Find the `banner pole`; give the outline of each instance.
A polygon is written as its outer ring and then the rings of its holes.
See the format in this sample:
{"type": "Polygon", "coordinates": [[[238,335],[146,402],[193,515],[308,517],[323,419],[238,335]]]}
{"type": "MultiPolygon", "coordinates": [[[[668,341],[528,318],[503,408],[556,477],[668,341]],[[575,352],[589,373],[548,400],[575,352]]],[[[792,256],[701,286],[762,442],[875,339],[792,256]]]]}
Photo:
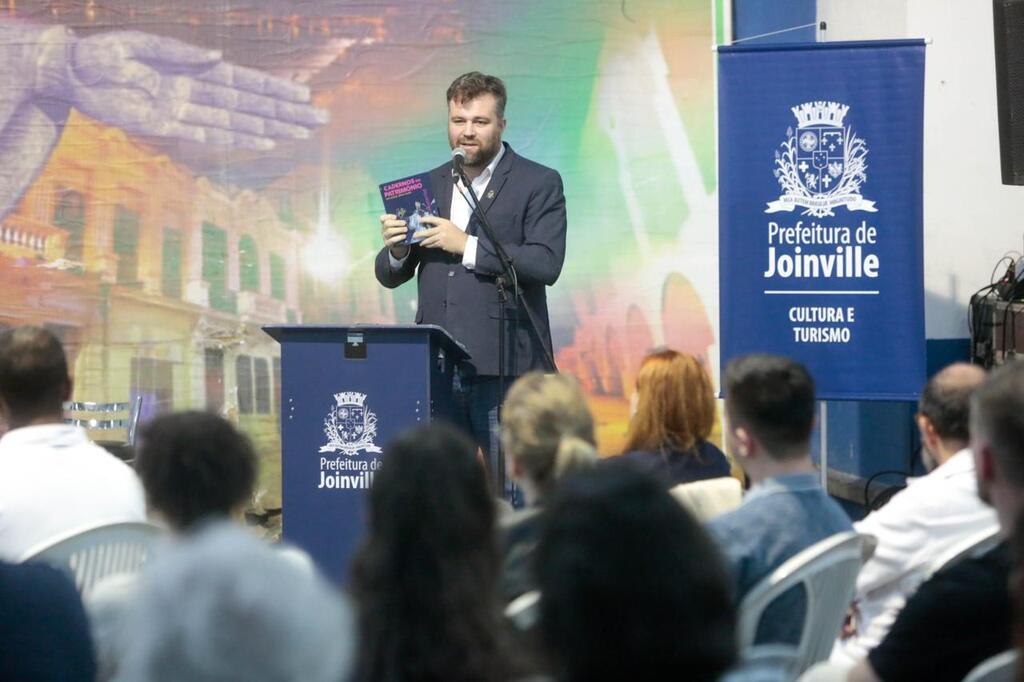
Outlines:
{"type": "Polygon", "coordinates": [[[819,401],[820,409],[819,407],[820,466],[821,484],[824,491],[828,493],[828,420],[827,422],[828,414],[827,401],[819,401]]]}

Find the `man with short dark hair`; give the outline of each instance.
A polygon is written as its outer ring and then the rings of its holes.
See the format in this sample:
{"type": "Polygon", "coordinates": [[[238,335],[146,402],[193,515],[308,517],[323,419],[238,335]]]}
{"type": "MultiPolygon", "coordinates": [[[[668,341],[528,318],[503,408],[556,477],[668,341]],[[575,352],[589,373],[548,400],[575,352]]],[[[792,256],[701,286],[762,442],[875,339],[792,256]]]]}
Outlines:
{"type": "Polygon", "coordinates": [[[196,411],[188,411],[158,416],[141,431],[135,465],[143,485],[150,510],[167,522],[173,531],[180,533],[189,532],[205,521],[222,520],[241,515],[253,492],[257,474],[257,458],[249,438],[224,419],[212,413],[196,411]]]}
{"type": "Polygon", "coordinates": [[[18,562],[31,549],[64,533],[92,525],[125,521],[145,521],[145,508],[141,486],[133,471],[125,464],[89,440],[83,429],[63,423],[63,403],[71,398],[72,386],[63,349],[55,336],[41,327],[21,327],[0,335],[0,412],[10,430],[0,438],[0,558],[18,562]]]}
{"type": "MultiPolygon", "coordinates": [[[[837,503],[820,488],[819,475],[810,458],[810,439],[815,416],[815,392],[813,379],[801,364],[783,357],[768,355],[748,355],[729,362],[725,371],[726,446],[753,484],[738,509],[711,520],[707,525],[733,566],[739,599],[786,560],[814,544],[835,534],[853,529],[850,520],[837,503]]],[[[796,643],[802,624],[804,592],[795,590],[784,594],[766,610],[758,630],[757,642],[796,643]]]]}
{"type": "MultiPolygon", "coordinates": [[[[144,487],[148,508],[152,516],[164,521],[182,544],[186,544],[208,527],[241,517],[254,489],[257,473],[257,457],[249,438],[220,416],[208,412],[187,411],[157,416],[142,429],[136,451],[135,466],[144,487]]],[[[138,597],[139,586],[136,575],[110,577],[95,587],[86,601],[102,680],[109,677],[126,654],[125,643],[132,635],[125,628],[125,613],[138,597]]],[[[286,555],[308,572],[313,570],[311,561],[305,553],[291,548],[282,547],[286,555]]]]}
{"type": "Polygon", "coordinates": [[[907,488],[897,494],[884,506],[854,525],[857,531],[877,538],[876,551],[859,572],[850,626],[833,651],[832,661],[858,661],[882,640],[909,596],[917,589],[935,560],[969,537],[997,528],[996,513],[979,499],[973,457],[969,447],[969,398],[987,376],[980,367],[959,362],[942,370],[929,380],[922,392],[916,422],[920,432],[922,459],[931,473],[921,478],[908,480],[907,488]]]}
{"type": "Polygon", "coordinates": [[[960,682],[972,668],[986,659],[1011,647],[1011,601],[1008,587],[1011,559],[1008,541],[1024,508],[1024,362],[1016,361],[995,370],[970,399],[970,445],[974,458],[979,497],[996,509],[1002,542],[987,552],[963,560],[935,574],[909,598],[884,639],[849,672],[848,682],[893,682],[925,680],[932,682],[960,682]]]}
{"type": "MultiPolygon", "coordinates": [[[[523,298],[535,314],[538,330],[530,329],[525,309],[515,312],[509,283],[504,288],[508,292],[504,368],[510,386],[512,378],[535,369],[548,369],[544,356],[552,350],[545,289],[558,279],[565,256],[566,212],[562,181],[557,172],[516,154],[501,138],[507,124],[504,115],[507,96],[504,84],[497,77],[471,72],[458,77],[447,90],[449,145],[465,151],[464,171],[497,238],[515,269],[523,298]]],[[[404,244],[409,224],[388,213],[380,218],[384,247],[376,257],[375,274],[381,285],[392,289],[417,276],[418,289],[416,323],[440,325],[467,348],[471,359],[458,368],[454,386],[463,411],[455,417],[489,454],[491,472],[497,471],[497,412],[503,396],[499,394],[499,288],[495,279],[503,272],[495,247],[473,216],[462,182],[453,182],[451,161],[430,172],[440,215],[422,217],[418,245],[404,244]]]]}

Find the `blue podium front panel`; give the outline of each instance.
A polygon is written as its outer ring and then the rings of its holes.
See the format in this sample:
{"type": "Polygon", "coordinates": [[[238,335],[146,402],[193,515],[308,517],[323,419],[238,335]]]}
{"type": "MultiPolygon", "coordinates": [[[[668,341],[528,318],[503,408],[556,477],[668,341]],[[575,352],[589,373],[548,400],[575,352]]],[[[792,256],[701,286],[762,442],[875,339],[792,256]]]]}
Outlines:
{"type": "Polygon", "coordinates": [[[375,474],[382,464],[382,447],[410,425],[431,420],[431,374],[450,374],[451,366],[438,365],[437,352],[432,353],[430,334],[409,330],[370,329],[357,333],[359,343],[345,343],[355,338],[350,331],[325,328],[292,328],[273,333],[282,343],[282,449],[283,539],[308,551],[327,576],[347,582],[349,562],[365,525],[366,498],[375,474]]]}

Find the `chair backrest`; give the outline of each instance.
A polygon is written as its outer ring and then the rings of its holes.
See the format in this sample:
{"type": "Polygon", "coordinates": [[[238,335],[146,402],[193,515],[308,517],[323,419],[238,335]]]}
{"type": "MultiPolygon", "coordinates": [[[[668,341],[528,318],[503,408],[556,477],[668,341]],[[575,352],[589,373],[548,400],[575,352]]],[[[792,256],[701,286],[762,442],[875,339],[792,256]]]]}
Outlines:
{"type": "Polygon", "coordinates": [[[738,479],[729,476],[676,485],[670,491],[673,497],[684,506],[700,521],[705,521],[737,508],[742,500],[742,487],[738,479]]]}
{"type": "Polygon", "coordinates": [[[830,653],[854,594],[856,579],[864,559],[865,537],[851,530],[831,536],[813,545],[789,559],[753,588],[743,599],[739,608],[738,634],[740,650],[744,652],[754,646],[758,627],[765,609],[780,596],[797,585],[803,585],[806,593],[805,610],[800,638],[790,673],[795,677],[815,663],[825,659],[830,653]]]}
{"type": "Polygon", "coordinates": [[[138,572],[148,559],[153,543],[165,532],[158,526],[142,522],[123,522],[89,527],[72,531],[41,544],[25,553],[21,561],[42,561],[63,570],[72,578],[81,594],[86,595],[100,579],[116,574],[132,574],[138,572]]]}
{"type": "Polygon", "coordinates": [[[962,682],[1013,682],[1015,678],[1016,667],[1018,656],[1016,650],[1009,650],[991,657],[980,663],[968,673],[962,682]]]}
{"type": "Polygon", "coordinates": [[[129,402],[100,402],[74,401],[65,403],[64,408],[67,415],[64,422],[84,428],[89,431],[103,431],[124,429],[126,433],[125,442],[129,445],[134,445],[142,401],[142,395],[129,402]]]}
{"type": "Polygon", "coordinates": [[[999,527],[994,527],[967,537],[936,558],[929,567],[925,579],[929,578],[937,572],[951,566],[968,557],[983,553],[995,547],[1000,542],[999,527]]]}
{"type": "Polygon", "coordinates": [[[532,590],[521,595],[509,603],[504,610],[504,614],[517,630],[525,632],[531,630],[539,621],[541,594],[539,590],[532,590]]]}

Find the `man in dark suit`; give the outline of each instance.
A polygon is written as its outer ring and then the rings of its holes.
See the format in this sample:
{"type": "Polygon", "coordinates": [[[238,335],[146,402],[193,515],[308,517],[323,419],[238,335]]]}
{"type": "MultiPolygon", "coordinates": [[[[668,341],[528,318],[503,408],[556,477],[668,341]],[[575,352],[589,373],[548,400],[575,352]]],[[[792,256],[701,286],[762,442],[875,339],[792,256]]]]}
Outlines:
{"type": "MultiPolygon", "coordinates": [[[[449,143],[452,148],[460,147],[466,151],[464,170],[497,237],[514,266],[523,297],[535,314],[538,330],[531,329],[525,310],[515,311],[510,288],[506,312],[505,373],[509,380],[534,368],[552,370],[545,359],[551,345],[545,288],[557,280],[565,257],[566,213],[562,182],[558,173],[518,155],[501,138],[506,126],[504,115],[506,92],[502,80],[473,71],[457,78],[447,90],[449,143]]],[[[474,218],[460,183],[453,184],[450,162],[431,171],[432,185],[437,196],[439,215],[420,219],[429,228],[419,233],[420,243],[411,247],[403,243],[409,225],[392,214],[380,217],[385,245],[376,258],[375,273],[380,284],[393,289],[416,275],[418,282],[417,323],[440,325],[465,346],[472,358],[458,370],[455,389],[464,413],[458,416],[490,456],[491,471],[497,471],[497,409],[503,397],[498,388],[499,293],[496,279],[502,268],[494,246],[474,218]]]]}

